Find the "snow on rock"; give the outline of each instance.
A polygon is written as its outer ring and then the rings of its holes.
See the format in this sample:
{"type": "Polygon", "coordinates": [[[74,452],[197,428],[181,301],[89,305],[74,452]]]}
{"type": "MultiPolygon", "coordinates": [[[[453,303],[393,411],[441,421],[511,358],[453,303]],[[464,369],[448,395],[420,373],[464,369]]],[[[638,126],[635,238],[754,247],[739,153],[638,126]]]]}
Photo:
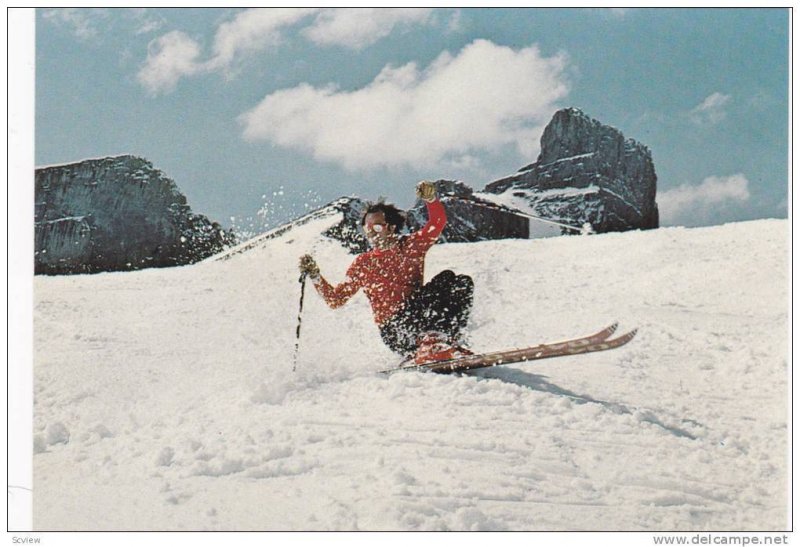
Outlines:
{"type": "Polygon", "coordinates": [[[696,229],[675,228],[577,237],[438,245],[428,255],[427,278],[448,266],[474,277],[477,286],[469,337],[474,350],[499,349],[590,333],[615,320],[640,331],[633,343],[614,351],[483,370],[460,376],[404,373],[387,376],[376,374],[399,359],[382,345],[363,294],[339,310],[329,310],[308,285],[294,373],[298,296],[297,257],[311,251],[330,281],[341,281],[352,256],[337,243],[319,236],[331,218],[311,222],[226,260],[176,268],[35,279],[34,528],[44,530],[678,530],[777,529],[787,526],[788,222],[767,220],[696,229]]]}

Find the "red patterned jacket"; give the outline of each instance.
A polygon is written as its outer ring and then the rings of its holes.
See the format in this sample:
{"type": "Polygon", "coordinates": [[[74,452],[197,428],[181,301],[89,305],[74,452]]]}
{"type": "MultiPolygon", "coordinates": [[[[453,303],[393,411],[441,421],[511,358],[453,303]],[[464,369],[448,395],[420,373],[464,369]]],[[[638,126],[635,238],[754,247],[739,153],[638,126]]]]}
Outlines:
{"type": "Polygon", "coordinates": [[[428,222],[422,229],[410,235],[401,237],[398,245],[387,250],[373,249],[358,256],[348,268],[345,281],[334,287],[320,275],[314,282],[315,287],[331,308],[338,308],[348,301],[359,289],[363,289],[371,305],[376,323],[381,325],[397,313],[406,299],[423,284],[425,255],[437,240],[446,223],[446,212],[439,199],[427,204],[428,222]]]}

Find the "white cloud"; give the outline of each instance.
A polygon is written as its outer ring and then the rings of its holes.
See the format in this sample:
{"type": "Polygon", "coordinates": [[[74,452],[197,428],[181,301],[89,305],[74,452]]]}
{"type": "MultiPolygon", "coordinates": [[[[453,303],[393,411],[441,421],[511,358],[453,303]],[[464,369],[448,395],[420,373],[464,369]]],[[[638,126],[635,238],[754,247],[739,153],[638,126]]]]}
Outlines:
{"type": "Polygon", "coordinates": [[[716,218],[722,218],[725,214],[725,209],[730,206],[747,202],[750,198],[749,181],[742,173],[724,177],[713,176],[705,178],[699,185],[691,185],[685,184],[673,189],[658,193],[657,200],[661,223],[665,225],[675,225],[679,224],[698,225],[709,222],[716,218]]]}
{"type": "Polygon", "coordinates": [[[202,65],[197,62],[200,52],[200,47],[197,43],[184,33],[179,31],[173,31],[151,42],[148,46],[148,53],[146,62],[137,75],[139,82],[150,92],[154,94],[172,91],[181,77],[194,74],[202,70],[202,65]]]}
{"type": "Polygon", "coordinates": [[[43,11],[42,16],[45,21],[68,28],[73,35],[80,40],[103,38],[107,35],[122,31],[137,35],[155,31],[163,25],[164,19],[146,8],[138,8],[118,9],[122,14],[121,22],[114,17],[115,12],[104,8],[56,8],[43,11]]]}
{"type": "MultiPolygon", "coordinates": [[[[358,49],[365,47],[392,33],[398,28],[405,28],[413,24],[427,24],[433,21],[431,9],[393,9],[359,8],[326,9],[314,8],[254,8],[239,12],[232,20],[222,23],[216,31],[210,56],[205,60],[200,60],[201,45],[183,33],[174,31],[152,41],[148,48],[148,56],[138,75],[139,81],[153,94],[171,92],[182,77],[211,72],[222,72],[230,75],[237,62],[246,56],[276,48],[282,43],[289,28],[303,24],[305,19],[317,16],[301,31],[305,37],[319,45],[328,46],[342,46],[358,49]]],[[[151,31],[154,26],[148,25],[141,28],[151,31]]]]}
{"type": "Polygon", "coordinates": [[[130,13],[131,17],[135,24],[135,28],[134,33],[137,35],[154,32],[162,27],[165,23],[164,18],[158,15],[154,15],[148,8],[131,8],[130,13]]]}
{"type": "Polygon", "coordinates": [[[228,69],[238,55],[260,51],[279,44],[282,38],[282,32],[284,28],[295,24],[304,18],[318,11],[314,8],[257,8],[247,10],[240,13],[231,21],[221,24],[215,35],[213,50],[214,54],[207,64],[208,70],[228,69]]]}
{"type": "Polygon", "coordinates": [[[718,123],[724,119],[726,115],[725,109],[726,105],[730,102],[731,96],[716,92],[707,97],[698,105],[690,111],[690,119],[695,123],[699,125],[714,124],[718,123]]]}
{"type": "Polygon", "coordinates": [[[152,41],[148,46],[148,55],[137,76],[138,80],[151,94],[166,93],[173,91],[179,80],[187,76],[217,71],[229,72],[235,62],[244,55],[265,50],[280,43],[284,28],[292,25],[319,10],[300,8],[257,8],[240,12],[230,21],[221,24],[215,34],[212,57],[204,61],[200,61],[201,45],[181,31],[172,31],[152,41]]]}
{"type": "Polygon", "coordinates": [[[317,16],[313,24],[304,29],[303,34],[310,40],[319,45],[337,45],[357,49],[361,49],[374,43],[390,34],[398,26],[414,24],[427,24],[431,19],[432,9],[426,8],[342,8],[340,9],[326,9],[317,16]]]}
{"type": "Polygon", "coordinates": [[[106,9],[72,8],[59,8],[45,10],[42,15],[43,19],[52,22],[56,24],[65,26],[79,39],[84,40],[96,37],[99,33],[98,28],[102,26],[102,21],[108,17],[108,12],[106,9]]]}
{"type": "Polygon", "coordinates": [[[141,25],[136,29],[135,34],[146,34],[158,30],[163,24],[163,22],[154,19],[152,20],[148,20],[142,21],[141,25]]]}
{"type": "Polygon", "coordinates": [[[316,159],[337,162],[349,169],[407,165],[419,167],[433,167],[441,164],[472,162],[474,153],[498,152],[509,144],[527,152],[556,107],[554,103],[565,96],[568,90],[565,74],[567,60],[563,54],[545,58],[536,46],[515,50],[478,39],[453,56],[445,52],[423,71],[413,62],[399,67],[386,66],[369,85],[353,91],[340,91],[333,86],[318,88],[306,84],[269,94],[256,107],[240,116],[244,137],[250,141],[265,140],[281,146],[309,151],[316,159]]]}
{"type": "Polygon", "coordinates": [[[446,32],[451,33],[456,33],[464,31],[464,26],[463,13],[460,9],[456,9],[451,13],[447,19],[446,26],[446,32]]]}

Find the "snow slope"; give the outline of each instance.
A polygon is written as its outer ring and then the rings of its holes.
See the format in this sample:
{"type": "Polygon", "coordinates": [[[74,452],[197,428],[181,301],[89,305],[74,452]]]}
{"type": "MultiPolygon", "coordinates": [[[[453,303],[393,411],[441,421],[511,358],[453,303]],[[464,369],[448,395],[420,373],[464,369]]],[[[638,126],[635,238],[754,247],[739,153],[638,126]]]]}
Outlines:
{"type": "Polygon", "coordinates": [[[766,220],[697,229],[675,228],[594,236],[439,245],[429,253],[427,277],[448,266],[474,277],[477,289],[470,336],[473,349],[496,349],[586,334],[618,319],[622,329],[640,327],[638,338],[620,350],[486,370],[463,376],[404,373],[386,377],[374,373],[397,359],[382,345],[363,294],[340,310],[330,310],[308,286],[296,372],[292,372],[299,293],[297,257],[312,250],[329,279],[340,280],[353,256],[317,235],[330,218],[303,225],[229,260],[171,269],[35,279],[34,528],[40,530],[769,530],[787,528],[788,221],[766,220]]]}

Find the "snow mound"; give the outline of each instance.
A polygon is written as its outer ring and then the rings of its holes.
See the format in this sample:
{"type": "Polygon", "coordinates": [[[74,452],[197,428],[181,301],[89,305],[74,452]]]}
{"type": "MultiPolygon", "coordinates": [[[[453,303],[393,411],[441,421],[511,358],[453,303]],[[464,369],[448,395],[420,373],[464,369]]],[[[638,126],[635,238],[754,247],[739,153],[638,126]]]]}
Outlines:
{"type": "Polygon", "coordinates": [[[588,334],[618,319],[622,329],[639,327],[639,336],[624,349],[484,370],[461,376],[406,373],[385,376],[375,373],[398,360],[382,343],[363,294],[339,310],[329,310],[308,285],[297,353],[295,347],[300,288],[296,263],[301,254],[312,252],[330,281],[340,281],[353,257],[310,222],[225,260],[170,269],[35,279],[34,528],[52,530],[705,530],[779,529],[787,526],[788,221],[768,220],[697,229],[674,228],[593,236],[438,245],[428,255],[427,278],[446,267],[472,276],[477,284],[469,337],[474,350],[493,350],[588,334]]]}

